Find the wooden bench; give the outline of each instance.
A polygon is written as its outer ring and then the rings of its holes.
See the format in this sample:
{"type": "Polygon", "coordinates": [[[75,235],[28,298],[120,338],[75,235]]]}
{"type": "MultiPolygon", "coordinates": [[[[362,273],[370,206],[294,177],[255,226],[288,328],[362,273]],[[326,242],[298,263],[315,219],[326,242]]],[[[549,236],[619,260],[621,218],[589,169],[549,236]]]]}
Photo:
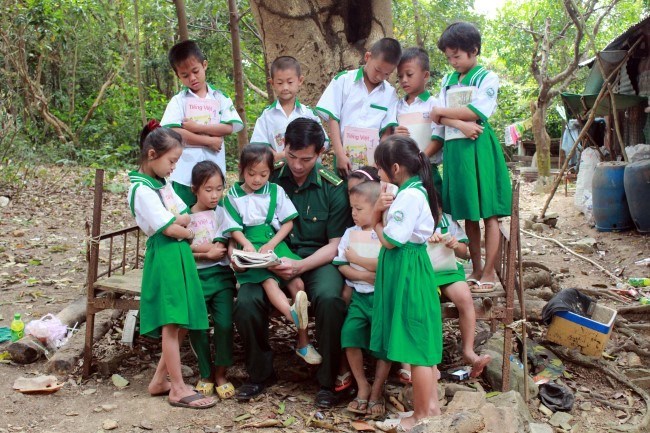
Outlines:
{"type": "MultiPolygon", "coordinates": [[[[88,246],[89,255],[88,259],[86,336],[83,367],[83,374],[86,378],[91,372],[93,345],[93,333],[95,314],[105,309],[138,310],[141,286],[142,270],[141,240],[143,236],[139,228],[134,226],[100,235],[104,171],[98,168],[95,175],[95,189],[92,230],[88,246]],[[107,261],[107,269],[99,274],[100,248],[101,243],[108,244],[107,261]],[[115,246],[120,245],[121,255],[115,263],[115,246]],[[129,246],[129,237],[136,242],[134,247],[129,246]]],[[[519,182],[514,182],[513,187],[513,195],[512,210],[509,227],[500,222],[499,260],[497,264],[497,272],[502,286],[490,293],[473,293],[477,320],[489,321],[493,332],[499,323],[505,325],[502,391],[509,390],[509,374],[510,362],[512,330],[508,326],[513,322],[514,310],[514,292],[519,289],[517,277],[520,252],[519,235],[519,182]]],[[[443,303],[442,318],[458,318],[458,311],[453,304],[443,303]]],[[[524,297],[519,293],[520,301],[524,297]]]]}

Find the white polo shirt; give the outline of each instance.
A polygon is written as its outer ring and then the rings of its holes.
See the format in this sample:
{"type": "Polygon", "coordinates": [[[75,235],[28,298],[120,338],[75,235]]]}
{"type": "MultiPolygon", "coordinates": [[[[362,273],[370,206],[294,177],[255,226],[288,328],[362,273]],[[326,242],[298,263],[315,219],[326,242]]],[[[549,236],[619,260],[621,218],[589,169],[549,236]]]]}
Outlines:
{"type": "MultiPolygon", "coordinates": [[[[440,94],[438,98],[439,102],[445,107],[452,107],[465,106],[471,110],[478,116],[480,120],[486,122],[494,112],[497,106],[497,95],[499,87],[499,80],[497,75],[481,66],[477,65],[464,76],[459,83],[459,73],[455,72],[445,75],[442,81],[440,94]]],[[[461,139],[466,137],[457,129],[450,127],[445,127],[445,140],[461,139]]]]}
{"type": "Polygon", "coordinates": [[[402,247],[408,242],[419,244],[423,244],[434,234],[435,224],[426,195],[423,191],[422,183],[416,176],[406,181],[400,187],[394,200],[388,210],[386,223],[383,231],[384,236],[389,242],[398,247],[402,247]]]}
{"type": "MultiPolygon", "coordinates": [[[[282,152],[284,149],[284,137],[287,126],[290,122],[298,118],[307,118],[315,121],[322,126],[320,117],[309,106],[302,104],[296,99],[295,107],[293,111],[287,116],[277,98],[274,103],[266,107],[256,122],[250,143],[263,144],[270,146],[277,152],[282,152]]],[[[325,149],[329,149],[329,139],[324,130],[326,139],[325,144],[325,149]]]]}
{"type": "Polygon", "coordinates": [[[459,224],[455,221],[451,215],[446,213],[442,213],[440,221],[436,228],[435,233],[441,234],[445,234],[447,233],[456,238],[458,242],[465,243],[469,243],[468,237],[465,232],[459,224]]]}
{"type": "MultiPolygon", "coordinates": [[[[350,233],[355,232],[364,231],[360,226],[354,226],[347,229],[346,230],[339,243],[337,256],[333,259],[332,263],[337,266],[348,265],[358,270],[362,270],[366,271],[368,270],[358,265],[349,263],[346,255],[346,251],[350,246],[350,233]]],[[[368,283],[364,281],[353,281],[346,279],[346,284],[360,293],[374,293],[374,285],[368,283]]],[[[371,239],[377,243],[377,253],[382,245],[381,244],[374,230],[371,230],[371,239]]]]}
{"type": "MultiPolygon", "coordinates": [[[[214,161],[221,169],[226,174],[225,151],[224,145],[218,153],[211,149],[203,147],[185,147],[176,167],[171,176],[171,180],[187,186],[191,186],[191,173],[194,166],[199,162],[206,160],[214,161]]],[[[188,102],[195,98],[202,99],[186,87],[173,97],[167,105],[161,121],[161,126],[171,128],[182,128],[183,119],[187,117],[186,113],[188,102]]],[[[208,93],[204,99],[216,100],[219,108],[219,118],[209,120],[212,122],[233,125],[233,133],[240,131],[243,127],[242,121],[233,104],[232,100],[224,94],[208,85],[208,93]]]]}
{"type": "Polygon", "coordinates": [[[315,109],[322,118],[327,121],[331,118],[337,120],[340,125],[341,137],[346,126],[378,129],[380,137],[387,127],[397,126],[396,115],[397,96],[394,87],[385,80],[368,93],[363,77],[363,67],[357,69],[338,73],[325,90],[317,104],[315,109]]]}
{"type": "MultiPolygon", "coordinates": [[[[209,210],[195,214],[189,213],[192,219],[188,228],[194,230],[195,236],[191,244],[199,244],[208,243],[210,244],[218,242],[224,243],[227,247],[229,235],[223,233],[225,217],[226,211],[222,205],[218,205],[214,210],[209,210]],[[204,214],[210,218],[209,224],[203,225],[199,228],[196,228],[195,215],[204,214]]],[[[230,262],[226,254],[220,261],[198,260],[196,262],[198,269],[208,268],[216,265],[225,266],[229,266],[230,262]]]]}
{"type": "MultiPolygon", "coordinates": [[[[406,103],[407,96],[399,99],[396,110],[397,110],[397,118],[399,124],[399,116],[403,114],[414,113],[422,113],[423,117],[427,119],[429,118],[432,108],[437,105],[438,100],[429,93],[426,89],[424,92],[417,96],[411,104],[406,103]]],[[[442,142],[444,141],[444,126],[431,122],[431,140],[438,140],[442,142]]],[[[430,157],[430,161],[436,164],[440,164],[443,159],[442,149],[430,157]]]]}

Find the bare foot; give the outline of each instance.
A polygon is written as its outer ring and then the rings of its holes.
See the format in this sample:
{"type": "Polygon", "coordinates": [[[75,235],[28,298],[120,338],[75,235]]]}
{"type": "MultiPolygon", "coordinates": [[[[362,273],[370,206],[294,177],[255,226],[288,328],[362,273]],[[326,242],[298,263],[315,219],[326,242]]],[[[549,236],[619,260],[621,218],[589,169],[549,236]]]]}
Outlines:
{"type": "Polygon", "coordinates": [[[476,378],[480,376],[486,366],[490,363],[492,359],[490,355],[485,354],[480,356],[475,354],[475,358],[471,361],[472,367],[470,374],[470,378],[476,378]]]}
{"type": "Polygon", "coordinates": [[[148,391],[151,396],[157,396],[166,395],[170,393],[171,387],[171,383],[165,379],[166,380],[160,381],[152,381],[148,386],[148,391]]]}
{"type": "MultiPolygon", "coordinates": [[[[400,423],[399,423],[401,427],[404,431],[408,431],[412,429],[417,422],[416,418],[413,416],[408,416],[410,417],[401,418],[400,423]]],[[[397,429],[398,431],[401,429],[397,429]]]]}

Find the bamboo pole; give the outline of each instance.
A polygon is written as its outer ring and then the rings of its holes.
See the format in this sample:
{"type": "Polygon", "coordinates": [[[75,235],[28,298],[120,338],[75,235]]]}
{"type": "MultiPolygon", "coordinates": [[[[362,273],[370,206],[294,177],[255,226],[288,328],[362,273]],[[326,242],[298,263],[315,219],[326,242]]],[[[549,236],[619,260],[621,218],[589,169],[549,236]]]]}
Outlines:
{"type": "MultiPolygon", "coordinates": [[[[543,219],[553,197],[562,179],[562,177],[568,166],[568,164],[576,150],[578,144],[586,134],[588,130],[595,118],[596,109],[600,102],[609,91],[608,87],[604,84],[601,89],[592,108],[587,121],[584,126],[581,132],[575,141],[563,165],[554,182],[548,197],[540,213],[539,218],[543,219]]],[[[613,71],[605,79],[605,83],[609,83],[611,79],[620,69],[643,39],[641,36],[629,49],[619,65],[615,67],[613,71]]]]}

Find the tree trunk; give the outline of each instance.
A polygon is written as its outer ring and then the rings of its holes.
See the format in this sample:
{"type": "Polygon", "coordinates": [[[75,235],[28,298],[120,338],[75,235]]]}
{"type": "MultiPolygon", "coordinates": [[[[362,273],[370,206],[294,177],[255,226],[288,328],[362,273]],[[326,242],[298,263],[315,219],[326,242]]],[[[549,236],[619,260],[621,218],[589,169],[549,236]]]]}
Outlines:
{"type": "Polygon", "coordinates": [[[547,103],[539,100],[531,104],[532,112],[532,130],[536,147],[536,152],[538,175],[538,185],[546,185],[550,177],[550,137],[546,130],[546,123],[547,103]]]}
{"type": "MultiPolygon", "coordinates": [[[[236,0],[228,0],[230,20],[230,26],[232,46],[233,70],[235,89],[235,107],[244,125],[246,125],[245,100],[243,79],[242,56],[240,45],[239,24],[239,17],[237,7],[236,0]]],[[[238,134],[238,145],[240,152],[248,143],[247,129],[245,126],[238,134]]]]}
{"type": "Polygon", "coordinates": [[[415,25],[416,41],[418,47],[424,49],[424,40],[422,34],[422,25],[420,13],[420,6],[418,0],[412,0],[413,11],[414,25],[415,25]]]}
{"type": "Polygon", "coordinates": [[[178,23],[178,32],[180,41],[184,41],[189,39],[189,35],[188,28],[186,12],[185,7],[184,0],[174,0],[174,4],[175,4],[178,23]]]}
{"type": "Polygon", "coordinates": [[[147,119],[145,107],[145,99],[141,76],[140,47],[139,20],[139,15],[138,0],[134,0],[134,10],[135,32],[134,45],[136,76],[136,81],[138,92],[139,103],[141,118],[141,124],[143,125],[147,123],[147,119]]]}
{"type": "Polygon", "coordinates": [[[263,41],[265,52],[269,61],[281,55],[290,55],[296,57],[301,64],[305,81],[303,85],[302,94],[307,104],[314,105],[327,85],[336,73],[342,70],[356,68],[362,63],[364,54],[374,42],[383,37],[392,36],[392,13],[390,0],[349,0],[345,1],[325,0],[290,0],[280,3],[269,0],[251,0],[250,5],[263,41]]]}

